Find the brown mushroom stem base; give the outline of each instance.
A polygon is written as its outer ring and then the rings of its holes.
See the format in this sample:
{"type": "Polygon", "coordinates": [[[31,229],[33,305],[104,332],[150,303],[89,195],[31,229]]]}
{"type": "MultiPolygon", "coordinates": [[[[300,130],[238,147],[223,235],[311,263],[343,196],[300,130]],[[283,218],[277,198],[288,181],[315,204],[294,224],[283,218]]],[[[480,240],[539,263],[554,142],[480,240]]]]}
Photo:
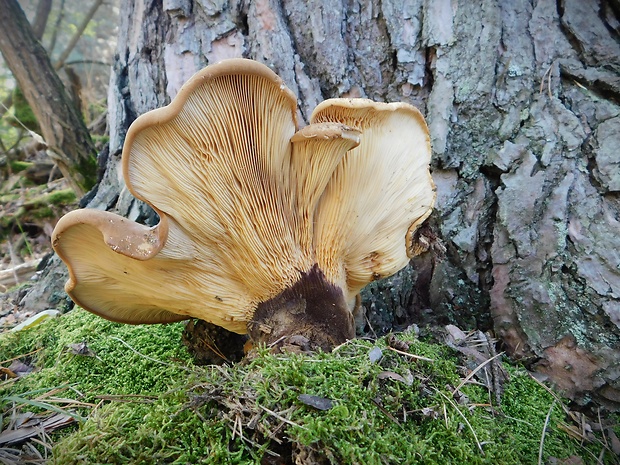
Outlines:
{"type": "Polygon", "coordinates": [[[258,305],[252,320],[248,324],[249,335],[255,343],[263,343],[280,347],[290,345],[299,346],[303,349],[315,349],[320,348],[327,351],[355,336],[354,321],[341,289],[327,281],[322,271],[316,265],[307,272],[302,272],[298,281],[275,297],[258,305]]]}
{"type": "Polygon", "coordinates": [[[242,335],[231,332],[226,329],[203,320],[190,320],[185,327],[182,334],[182,341],[194,358],[194,362],[198,365],[206,365],[221,364],[227,362],[237,362],[241,360],[245,354],[244,351],[244,345],[248,339],[247,335],[242,335]]]}

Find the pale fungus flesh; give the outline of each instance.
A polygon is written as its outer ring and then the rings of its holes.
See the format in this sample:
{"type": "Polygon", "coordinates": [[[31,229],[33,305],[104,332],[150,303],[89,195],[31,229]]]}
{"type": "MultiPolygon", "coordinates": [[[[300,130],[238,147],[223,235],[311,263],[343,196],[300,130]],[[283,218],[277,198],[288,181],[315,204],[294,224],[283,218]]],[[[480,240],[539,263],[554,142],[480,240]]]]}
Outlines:
{"type": "Polygon", "coordinates": [[[435,199],[434,186],[429,171],[430,147],[427,127],[420,112],[411,105],[378,103],[362,99],[331,99],[316,108],[308,126],[298,130],[296,97],[268,67],[247,59],[231,59],[209,66],[192,77],[168,106],[143,114],[129,127],[122,155],[123,176],[130,192],[153,208],[161,220],[154,228],[140,225],[113,213],[86,209],[69,213],[58,222],[52,237],[54,248],[71,273],[65,291],[82,307],[108,319],[128,323],[163,323],[195,317],[267,343],[299,333],[319,347],[330,348],[354,336],[351,302],[365,284],[401,270],[417,250],[413,234],[430,213],[435,199]]]}

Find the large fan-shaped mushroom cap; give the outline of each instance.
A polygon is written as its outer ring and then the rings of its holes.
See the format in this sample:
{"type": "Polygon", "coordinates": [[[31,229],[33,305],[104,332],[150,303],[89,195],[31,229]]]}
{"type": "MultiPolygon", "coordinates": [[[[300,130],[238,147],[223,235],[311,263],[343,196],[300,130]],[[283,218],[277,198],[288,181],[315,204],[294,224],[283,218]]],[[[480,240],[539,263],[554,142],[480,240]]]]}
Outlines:
{"type": "Polygon", "coordinates": [[[71,212],[58,223],[53,235],[53,247],[71,270],[66,290],[81,306],[111,320],[132,323],[153,323],[173,321],[191,316],[201,318],[236,332],[243,332],[257,304],[274,296],[298,279],[300,270],[309,270],[315,261],[307,240],[298,240],[308,219],[298,218],[297,210],[309,212],[337,164],[347,150],[358,143],[357,132],[336,124],[321,124],[307,127],[291,141],[297,129],[295,97],[279,78],[265,66],[250,60],[234,59],[207,67],[186,83],[169,106],[142,115],[130,126],[123,151],[123,171],[128,188],[135,196],[151,205],[161,218],[160,224],[150,230],[111,213],[89,210],[71,212]],[[291,176],[291,165],[297,166],[300,172],[291,176]]]}
{"type": "MultiPolygon", "coordinates": [[[[186,83],[169,106],[141,115],[129,129],[123,150],[123,174],[131,194],[151,205],[161,218],[159,224],[149,229],[110,212],[80,209],[61,218],[53,234],[53,246],[71,272],[65,289],[79,305],[106,318],[127,323],[164,323],[193,316],[243,334],[259,306],[272,314],[284,298],[294,298],[303,309],[299,293],[327,289],[336,307],[343,295],[348,301],[368,282],[403,268],[411,251],[412,232],[429,215],[434,199],[434,189],[428,170],[430,151],[426,124],[417,110],[406,104],[379,104],[366,100],[330,99],[316,108],[310,125],[297,132],[295,96],[269,68],[251,60],[233,59],[205,68],[186,83]],[[312,280],[312,287],[298,282],[304,279],[312,280]]],[[[311,295],[312,303],[320,306],[321,299],[311,295]]]]}
{"type": "Polygon", "coordinates": [[[359,146],[348,152],[336,170],[322,197],[316,214],[315,243],[319,266],[332,281],[338,282],[349,291],[349,297],[356,294],[369,282],[392,275],[404,267],[415,253],[414,232],[430,214],[435,201],[435,188],[429,170],[431,151],[429,133],[423,117],[417,109],[405,103],[379,103],[364,99],[331,99],[321,103],[314,111],[311,118],[311,123],[336,122],[358,129],[361,133],[359,146]]]}

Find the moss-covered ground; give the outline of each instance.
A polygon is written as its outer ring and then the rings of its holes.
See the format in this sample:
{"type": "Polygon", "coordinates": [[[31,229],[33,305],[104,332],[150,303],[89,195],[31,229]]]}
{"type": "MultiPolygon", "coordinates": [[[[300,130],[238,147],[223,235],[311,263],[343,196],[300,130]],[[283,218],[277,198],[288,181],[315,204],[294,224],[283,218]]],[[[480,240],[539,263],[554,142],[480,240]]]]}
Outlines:
{"type": "Polygon", "coordinates": [[[603,433],[583,435],[572,421],[563,403],[520,368],[504,364],[510,379],[505,383],[501,405],[496,405],[488,389],[479,383],[466,383],[454,393],[464,374],[456,353],[444,345],[421,341],[411,332],[396,336],[410,345],[407,352],[433,360],[419,359],[390,350],[385,339],[351,341],[330,354],[272,354],[261,348],[236,365],[195,367],[181,341],[182,324],[137,326],[115,324],[78,309],[27,330],[0,336],[0,359],[7,368],[14,358],[35,368],[32,373],[0,382],[0,395],[4,429],[15,415],[27,411],[42,413],[52,405],[81,419],[66,429],[52,433],[47,442],[52,444],[50,464],[245,464],[308,463],[354,464],[520,464],[559,463],[571,457],[580,457],[583,463],[620,463],[605,444],[609,440],[603,433]]]}
{"type": "Polygon", "coordinates": [[[0,188],[0,210],[2,214],[0,218],[0,238],[10,233],[12,229],[27,223],[36,224],[56,218],[69,208],[74,208],[76,201],[76,196],[72,189],[63,189],[53,190],[43,185],[26,188],[11,190],[5,193],[0,188]]]}

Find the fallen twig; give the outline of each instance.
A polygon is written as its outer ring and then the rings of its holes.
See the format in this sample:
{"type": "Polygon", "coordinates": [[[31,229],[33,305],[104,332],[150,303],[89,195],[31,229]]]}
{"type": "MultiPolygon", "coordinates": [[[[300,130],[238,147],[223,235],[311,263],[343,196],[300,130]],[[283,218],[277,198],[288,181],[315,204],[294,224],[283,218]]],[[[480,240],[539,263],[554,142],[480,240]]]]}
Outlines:
{"type": "Polygon", "coordinates": [[[305,427],[285,418],[277,413],[261,405],[258,406],[265,411],[279,420],[292,426],[298,427],[305,430],[309,429],[305,427]]]}
{"type": "Polygon", "coordinates": [[[454,395],[462,387],[479,371],[485,366],[491,362],[495,359],[503,355],[503,352],[501,352],[488,359],[480,364],[465,377],[457,387],[453,390],[452,394],[454,395]]]}
{"type": "Polygon", "coordinates": [[[404,355],[417,360],[421,360],[430,362],[434,362],[436,360],[425,357],[413,354],[396,349],[392,347],[387,347],[388,349],[393,351],[402,355],[404,355]]]}
{"type": "Polygon", "coordinates": [[[552,411],[556,404],[556,400],[554,397],[554,399],[551,406],[550,407],[545,420],[543,427],[539,449],[538,461],[538,465],[542,465],[542,459],[544,446],[544,442],[546,434],[547,427],[549,422],[552,411]]]}
{"type": "Polygon", "coordinates": [[[8,269],[0,271],[0,286],[4,291],[13,286],[23,283],[32,277],[36,271],[41,259],[37,259],[28,262],[16,265],[8,269]]]}

